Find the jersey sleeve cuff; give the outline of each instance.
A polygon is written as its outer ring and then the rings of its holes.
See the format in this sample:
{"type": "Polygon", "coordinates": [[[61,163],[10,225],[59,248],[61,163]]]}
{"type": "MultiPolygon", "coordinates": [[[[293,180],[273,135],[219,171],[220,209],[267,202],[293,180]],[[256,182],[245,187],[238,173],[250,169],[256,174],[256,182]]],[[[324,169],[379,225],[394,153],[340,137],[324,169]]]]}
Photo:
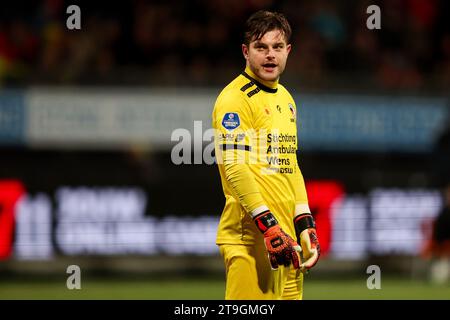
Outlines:
{"type": "Polygon", "coordinates": [[[296,204],[295,207],[295,217],[301,214],[306,213],[311,213],[309,206],[307,203],[302,203],[304,204],[296,204]]]}
{"type": "Polygon", "coordinates": [[[252,217],[254,218],[254,217],[263,212],[269,210],[269,208],[265,205],[261,205],[263,206],[260,206],[256,208],[250,212],[252,217]]]}

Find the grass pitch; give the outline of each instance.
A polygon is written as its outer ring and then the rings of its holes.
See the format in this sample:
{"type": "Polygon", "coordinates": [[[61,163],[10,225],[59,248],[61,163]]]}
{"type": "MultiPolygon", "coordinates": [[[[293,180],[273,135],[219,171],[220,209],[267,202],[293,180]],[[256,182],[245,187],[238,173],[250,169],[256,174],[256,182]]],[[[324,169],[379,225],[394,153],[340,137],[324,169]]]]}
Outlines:
{"type": "MultiPolygon", "coordinates": [[[[83,278],[80,290],[67,290],[65,279],[57,280],[34,279],[30,280],[22,280],[0,279],[0,299],[42,299],[46,300],[61,299],[117,299],[124,300],[128,299],[165,300],[223,300],[225,284],[223,280],[198,278],[162,279],[143,279],[83,278]]],[[[365,279],[333,280],[326,280],[306,279],[304,287],[304,300],[361,300],[392,299],[401,300],[432,299],[450,299],[450,284],[437,286],[423,281],[414,281],[407,279],[382,279],[381,289],[368,290],[365,279]]]]}

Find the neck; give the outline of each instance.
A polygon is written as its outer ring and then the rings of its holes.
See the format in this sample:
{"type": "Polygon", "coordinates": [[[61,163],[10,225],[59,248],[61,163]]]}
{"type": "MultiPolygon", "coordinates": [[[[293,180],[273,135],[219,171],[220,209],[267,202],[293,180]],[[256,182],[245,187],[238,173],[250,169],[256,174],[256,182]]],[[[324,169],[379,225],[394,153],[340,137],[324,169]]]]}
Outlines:
{"type": "Polygon", "coordinates": [[[245,71],[248,75],[256,80],[262,84],[270,88],[276,89],[278,86],[279,78],[273,81],[270,81],[264,80],[257,76],[251,69],[247,64],[245,71]]]}

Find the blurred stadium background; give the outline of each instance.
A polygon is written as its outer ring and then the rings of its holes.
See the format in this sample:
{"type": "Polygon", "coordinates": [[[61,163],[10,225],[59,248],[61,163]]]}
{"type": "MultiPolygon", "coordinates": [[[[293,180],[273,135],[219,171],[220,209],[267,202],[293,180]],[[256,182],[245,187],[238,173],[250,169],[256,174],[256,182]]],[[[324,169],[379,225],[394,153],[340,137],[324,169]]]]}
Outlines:
{"type": "Polygon", "coordinates": [[[223,299],[224,268],[215,243],[215,232],[224,201],[217,168],[197,157],[212,142],[202,136],[210,127],[210,116],[215,98],[222,88],[240,72],[245,64],[240,51],[242,25],[250,13],[262,8],[284,12],[293,26],[292,50],[282,82],[293,94],[299,108],[299,162],[304,175],[324,254],[315,270],[306,277],[304,299],[450,299],[450,283],[443,280],[446,266],[441,264],[436,276],[436,257],[426,257],[421,253],[430,235],[430,227],[443,204],[441,193],[449,178],[450,7],[447,0],[331,1],[216,0],[212,1],[137,1],[119,2],[50,0],[46,1],[7,1],[0,11],[0,298],[5,299],[104,299],[223,299]],[[177,129],[185,129],[192,138],[192,154],[183,154],[192,164],[173,164],[171,151],[180,141],[171,134],[177,129]],[[81,290],[67,290],[67,266],[76,264],[82,269],[81,290]],[[366,29],[367,7],[373,3],[381,7],[381,30],[366,29]],[[66,29],[67,7],[75,3],[81,8],[81,30],[66,29]],[[381,290],[369,290],[366,285],[368,265],[378,265],[381,270],[381,290]]]}

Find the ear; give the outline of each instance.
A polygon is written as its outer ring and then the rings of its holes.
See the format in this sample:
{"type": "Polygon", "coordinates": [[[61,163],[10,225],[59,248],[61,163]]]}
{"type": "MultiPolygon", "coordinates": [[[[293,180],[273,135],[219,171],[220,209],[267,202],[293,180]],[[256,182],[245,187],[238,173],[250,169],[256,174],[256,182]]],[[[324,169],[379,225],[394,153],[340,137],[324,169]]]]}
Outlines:
{"type": "Polygon", "coordinates": [[[286,46],[287,54],[289,54],[291,50],[291,44],[289,44],[286,46]]]}
{"type": "Polygon", "coordinates": [[[243,44],[242,45],[242,52],[245,59],[248,60],[248,52],[249,50],[247,45],[243,44]]]}

